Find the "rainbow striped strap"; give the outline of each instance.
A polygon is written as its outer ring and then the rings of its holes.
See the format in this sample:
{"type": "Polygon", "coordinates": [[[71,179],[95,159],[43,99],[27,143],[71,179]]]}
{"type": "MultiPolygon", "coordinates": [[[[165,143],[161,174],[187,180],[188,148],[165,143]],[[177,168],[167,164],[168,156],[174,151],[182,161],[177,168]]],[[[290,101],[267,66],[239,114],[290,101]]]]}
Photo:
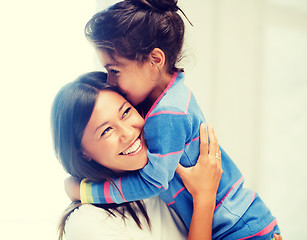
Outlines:
{"type": "Polygon", "coordinates": [[[92,190],[92,182],[88,182],[88,180],[87,179],[83,179],[80,184],[80,192],[81,202],[84,203],[93,203],[92,190]]]}

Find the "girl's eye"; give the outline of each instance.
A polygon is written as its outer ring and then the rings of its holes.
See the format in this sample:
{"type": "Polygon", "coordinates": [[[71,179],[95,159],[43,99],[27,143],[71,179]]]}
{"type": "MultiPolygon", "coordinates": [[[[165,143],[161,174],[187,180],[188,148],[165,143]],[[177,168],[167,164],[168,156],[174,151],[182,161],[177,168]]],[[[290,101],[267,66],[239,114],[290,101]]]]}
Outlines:
{"type": "Polygon", "coordinates": [[[128,107],[125,111],[122,116],[123,118],[131,111],[131,107],[128,107]]]}
{"type": "Polygon", "coordinates": [[[112,69],[111,68],[110,73],[111,73],[115,75],[116,75],[120,72],[119,71],[112,69]]]}
{"type": "Polygon", "coordinates": [[[108,132],[113,128],[109,127],[107,128],[102,132],[101,137],[108,133],[108,132]]]}

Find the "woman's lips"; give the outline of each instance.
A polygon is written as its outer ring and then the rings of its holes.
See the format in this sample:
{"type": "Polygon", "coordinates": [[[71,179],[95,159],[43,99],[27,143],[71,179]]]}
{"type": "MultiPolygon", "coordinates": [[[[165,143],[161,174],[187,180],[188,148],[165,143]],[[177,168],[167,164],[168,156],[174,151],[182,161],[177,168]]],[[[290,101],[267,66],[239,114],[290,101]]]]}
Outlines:
{"type": "Polygon", "coordinates": [[[138,153],[142,148],[142,143],[140,138],[137,138],[135,142],[128,147],[128,148],[119,154],[123,155],[134,155],[138,153]]]}

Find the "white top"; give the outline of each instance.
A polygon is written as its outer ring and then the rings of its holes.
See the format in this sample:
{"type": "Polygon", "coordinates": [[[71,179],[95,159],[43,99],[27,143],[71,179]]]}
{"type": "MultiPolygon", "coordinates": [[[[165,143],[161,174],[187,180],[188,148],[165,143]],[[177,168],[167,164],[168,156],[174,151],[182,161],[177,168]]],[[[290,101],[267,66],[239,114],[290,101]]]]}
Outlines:
{"type": "Polygon", "coordinates": [[[140,213],[139,217],[142,224],[142,229],[139,228],[128,212],[126,215],[127,217],[124,221],[119,214],[115,212],[116,217],[109,215],[105,210],[89,204],[84,204],[74,211],[70,216],[66,223],[65,231],[67,240],[83,240],[87,239],[96,240],[101,240],[105,239],[112,240],[170,240],[174,239],[179,240],[187,240],[187,231],[185,227],[174,211],[166,206],[164,202],[157,197],[152,197],[154,198],[144,200],[148,215],[151,222],[151,231],[144,217],[140,213]]]}

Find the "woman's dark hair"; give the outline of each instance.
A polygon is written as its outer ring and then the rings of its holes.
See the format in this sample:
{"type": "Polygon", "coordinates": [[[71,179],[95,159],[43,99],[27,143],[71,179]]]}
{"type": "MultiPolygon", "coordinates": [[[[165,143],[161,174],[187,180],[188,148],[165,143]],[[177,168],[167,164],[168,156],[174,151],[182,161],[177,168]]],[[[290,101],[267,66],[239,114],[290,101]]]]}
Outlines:
{"type": "Polygon", "coordinates": [[[183,71],[175,66],[181,60],[181,52],[183,44],[185,27],[182,19],[177,12],[180,11],[184,14],[178,6],[176,0],[126,0],[117,3],[105,10],[94,15],[90,21],[86,24],[85,31],[86,36],[97,48],[106,51],[111,58],[117,55],[132,60],[136,60],[142,62],[146,60],[150,52],[155,48],[159,48],[165,53],[166,57],[167,70],[171,74],[176,71],[183,71]]]}
{"type": "MultiPolygon", "coordinates": [[[[59,91],[54,100],[51,113],[51,123],[54,147],[56,156],[66,171],[72,176],[79,180],[87,178],[90,181],[96,182],[107,181],[113,183],[112,178],[116,176],[113,171],[93,161],[88,161],[82,153],[82,147],[81,143],[84,132],[93,111],[98,94],[102,90],[119,91],[115,88],[107,83],[107,74],[103,72],[91,72],[82,75],[73,82],[67,84],[59,91]]],[[[116,211],[125,219],[125,211],[127,211],[133,218],[138,226],[141,228],[141,224],[138,216],[137,211],[143,214],[150,227],[150,224],[145,207],[141,202],[137,201],[133,203],[124,203],[120,205],[115,204],[101,205],[95,205],[102,208],[115,217],[113,212],[116,211]],[[117,207],[124,206],[121,208],[117,207]]],[[[63,239],[65,223],[70,214],[82,204],[78,203],[73,203],[66,211],[60,221],[59,228],[59,239],[63,239]]]]}
{"type": "Polygon", "coordinates": [[[90,181],[99,182],[109,180],[114,173],[110,170],[99,164],[94,161],[86,161],[86,159],[82,153],[82,148],[81,143],[85,128],[91,116],[96,100],[97,96],[101,90],[111,90],[115,91],[117,90],[106,82],[107,74],[102,72],[92,72],[80,76],[80,77],[73,82],[67,84],[59,91],[54,100],[52,108],[51,117],[55,154],[67,172],[72,176],[80,180],[87,177],[90,181]]]}

